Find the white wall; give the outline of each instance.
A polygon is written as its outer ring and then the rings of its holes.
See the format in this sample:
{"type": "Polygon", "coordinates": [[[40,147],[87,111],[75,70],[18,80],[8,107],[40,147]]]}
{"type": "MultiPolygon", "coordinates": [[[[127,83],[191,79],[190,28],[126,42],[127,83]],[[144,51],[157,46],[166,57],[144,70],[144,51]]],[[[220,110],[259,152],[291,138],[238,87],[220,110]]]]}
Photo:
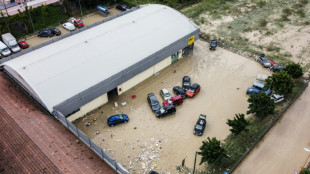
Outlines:
{"type": "Polygon", "coordinates": [[[71,122],[83,116],[89,112],[99,107],[108,102],[108,98],[107,94],[105,94],[101,96],[88,103],[81,107],[80,106],[80,110],[77,112],[68,117],[67,119],[71,122]]]}
{"type": "Polygon", "coordinates": [[[171,56],[169,56],[169,57],[165,59],[148,69],[139,74],[127,81],[117,87],[118,93],[119,95],[125,92],[131,88],[135,86],[141,82],[145,80],[156,73],[163,69],[171,64],[171,56]]]}

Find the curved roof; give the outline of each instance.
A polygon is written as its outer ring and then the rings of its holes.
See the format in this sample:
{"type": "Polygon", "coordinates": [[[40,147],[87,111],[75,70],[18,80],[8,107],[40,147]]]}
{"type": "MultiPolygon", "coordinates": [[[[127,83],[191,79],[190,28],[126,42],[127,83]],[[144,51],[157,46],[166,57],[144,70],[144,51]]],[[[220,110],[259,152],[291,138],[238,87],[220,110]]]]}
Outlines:
{"type": "Polygon", "coordinates": [[[134,11],[104,23],[38,49],[6,62],[1,65],[15,77],[19,81],[52,113],[53,107],[63,102],[73,96],[99,83],[117,73],[151,55],[188,34],[195,31],[199,28],[185,16],[179,12],[169,7],[161,5],[145,5],[134,11]]]}

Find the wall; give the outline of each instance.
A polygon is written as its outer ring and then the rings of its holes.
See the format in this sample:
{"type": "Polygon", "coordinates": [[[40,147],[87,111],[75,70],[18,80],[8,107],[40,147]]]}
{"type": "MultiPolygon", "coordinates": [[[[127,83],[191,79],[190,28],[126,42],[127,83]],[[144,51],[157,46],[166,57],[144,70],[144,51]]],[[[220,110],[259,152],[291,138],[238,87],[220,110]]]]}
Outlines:
{"type": "Polygon", "coordinates": [[[120,95],[141,82],[145,80],[156,73],[163,69],[171,64],[171,56],[168,57],[155,65],[144,71],[132,78],[122,84],[118,86],[117,85],[118,94],[120,95]]]}
{"type": "Polygon", "coordinates": [[[105,95],[102,95],[94,100],[81,107],[79,111],[73,114],[67,118],[69,122],[70,121],[71,122],[83,116],[89,112],[99,107],[108,102],[108,98],[107,94],[103,94],[105,95]]]}

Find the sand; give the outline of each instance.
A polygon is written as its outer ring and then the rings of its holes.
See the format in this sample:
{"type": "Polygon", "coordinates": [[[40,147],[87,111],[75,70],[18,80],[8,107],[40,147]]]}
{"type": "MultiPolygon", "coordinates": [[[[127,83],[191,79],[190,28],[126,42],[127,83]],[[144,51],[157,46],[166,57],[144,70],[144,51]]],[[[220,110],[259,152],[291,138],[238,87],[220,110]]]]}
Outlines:
{"type": "MultiPolygon", "coordinates": [[[[91,113],[86,117],[74,123],[75,125],[85,133],[100,146],[107,151],[118,161],[127,168],[130,172],[143,173],[151,169],[156,164],[157,166],[156,171],[176,173],[176,166],[181,164],[182,159],[186,157],[185,165],[193,169],[194,157],[195,153],[199,148],[207,137],[218,137],[216,138],[223,141],[229,133],[229,127],[225,124],[228,118],[232,119],[235,113],[245,113],[248,107],[247,98],[245,91],[255,81],[257,73],[271,73],[256,62],[232,53],[220,48],[213,52],[208,50],[208,43],[199,40],[195,44],[195,51],[185,58],[179,60],[159,73],[159,76],[153,76],[130,90],[119,96],[114,96],[109,98],[110,101],[95,112],[91,113]],[[161,102],[163,101],[159,93],[159,89],[166,88],[173,94],[172,87],[176,85],[181,85],[182,78],[186,75],[191,76],[192,82],[201,84],[201,91],[194,99],[186,99],[182,106],[177,106],[177,110],[176,114],[160,119],[153,114],[146,100],[147,94],[153,92],[161,102]],[[130,120],[128,123],[112,127],[107,127],[106,118],[117,113],[123,113],[129,115],[130,120]],[[198,118],[199,114],[207,114],[207,126],[203,136],[200,137],[193,135],[193,128],[198,118]],[[120,102],[127,102],[127,106],[121,107],[120,102]],[[86,122],[93,122],[89,127],[84,126],[86,122]],[[135,99],[130,99],[133,94],[137,96],[135,99]],[[118,102],[118,107],[114,107],[114,102],[118,102]],[[96,130],[101,133],[94,135],[96,130]],[[96,121],[92,120],[96,117],[96,121]]],[[[198,165],[200,157],[197,162],[197,168],[202,170],[202,166],[198,165]]]]}

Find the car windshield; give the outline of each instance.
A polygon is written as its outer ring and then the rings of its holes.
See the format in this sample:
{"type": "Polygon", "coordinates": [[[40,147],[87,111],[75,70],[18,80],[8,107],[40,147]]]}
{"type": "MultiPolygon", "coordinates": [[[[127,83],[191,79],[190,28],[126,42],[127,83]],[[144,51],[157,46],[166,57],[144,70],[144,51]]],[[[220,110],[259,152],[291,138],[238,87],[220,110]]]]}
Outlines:
{"type": "Polygon", "coordinates": [[[196,124],[195,129],[202,130],[203,126],[198,124],[196,124]]]}
{"type": "Polygon", "coordinates": [[[266,58],[262,58],[263,62],[265,63],[269,63],[269,60],[266,58]]]}
{"type": "Polygon", "coordinates": [[[4,52],[10,51],[9,50],[9,49],[7,47],[2,50],[4,52]]]}
{"type": "Polygon", "coordinates": [[[14,48],[19,46],[16,44],[11,46],[14,48]]]}
{"type": "Polygon", "coordinates": [[[83,22],[80,20],[75,22],[78,24],[81,24],[83,22]]]}
{"type": "Polygon", "coordinates": [[[119,115],[119,119],[123,119],[123,115],[119,115]]]}
{"type": "Polygon", "coordinates": [[[215,46],[216,44],[216,42],[211,42],[211,46],[215,46]]]}
{"type": "Polygon", "coordinates": [[[165,111],[165,109],[164,108],[160,108],[159,112],[160,110],[160,113],[164,113],[165,111]]]}
{"type": "Polygon", "coordinates": [[[192,93],[194,93],[195,90],[192,88],[191,87],[188,91],[192,93]]]}
{"type": "Polygon", "coordinates": [[[184,82],[183,85],[186,86],[190,86],[190,83],[188,82],[184,82]]]}
{"type": "Polygon", "coordinates": [[[170,97],[172,96],[168,93],[164,94],[165,97],[170,97]]]}
{"type": "Polygon", "coordinates": [[[155,106],[159,104],[159,102],[157,101],[152,101],[151,104],[153,106],[155,106]]]}

